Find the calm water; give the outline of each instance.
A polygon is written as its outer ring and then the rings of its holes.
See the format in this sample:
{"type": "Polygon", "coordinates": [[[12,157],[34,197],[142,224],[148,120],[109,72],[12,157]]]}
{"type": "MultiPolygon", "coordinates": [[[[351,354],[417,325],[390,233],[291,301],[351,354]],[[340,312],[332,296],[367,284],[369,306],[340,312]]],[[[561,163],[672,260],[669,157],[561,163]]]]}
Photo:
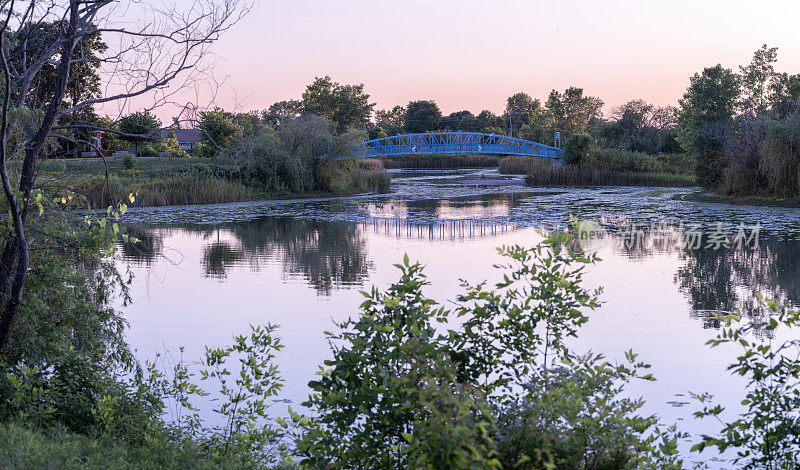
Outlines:
{"type": "MultiPolygon", "coordinates": [[[[687,392],[713,392],[717,401],[735,408],[742,395],[742,383],[724,370],[736,350],[710,349],[704,344],[719,328],[707,311],[741,308],[753,318],[761,314],[753,301],[756,291],[797,303],[800,299],[800,209],[731,206],[680,201],[679,196],[690,190],[628,187],[590,189],[526,188],[518,178],[503,186],[477,187],[461,183],[482,178],[502,178],[493,170],[393,171],[392,194],[334,198],[132,210],[129,221],[141,242],[125,249],[125,259],[136,277],[132,287],[133,304],[125,309],[131,325],[129,339],[142,359],[164,350],[194,362],[206,346],[228,345],[232,335],[248,332],[250,324],[278,323],[285,348],[278,357],[286,385],[275,412],[282,412],[290,402],[296,409],[307,396],[306,384],[329,353],[323,332],[332,328],[332,322],[355,314],[362,298],[358,291],[372,285],[384,287],[398,276],[393,265],[405,254],[424,262],[431,283],[426,294],[445,303],[460,293],[459,280],[498,280],[496,247],[505,244],[533,245],[541,239],[541,230],[564,224],[570,215],[601,222],[610,232],[598,252],[603,261],[589,269],[587,283],[603,287],[603,307],[593,313],[574,345],[576,350],[593,350],[621,360],[629,348],[651,363],[658,382],[634,385],[632,392],[647,399],[646,411],[658,413],[666,424],[675,423],[691,434],[715,432],[715,423],[695,421],[690,414],[697,409],[687,392]],[[741,247],[715,246],[712,232],[734,235],[741,224],[749,237],[741,247]],[[676,235],[702,231],[706,233],[699,249],[685,247],[691,238],[677,239],[676,235]],[[758,223],[758,247],[751,235],[758,223]]],[[[724,467],[724,455],[711,466],[724,467]]]]}

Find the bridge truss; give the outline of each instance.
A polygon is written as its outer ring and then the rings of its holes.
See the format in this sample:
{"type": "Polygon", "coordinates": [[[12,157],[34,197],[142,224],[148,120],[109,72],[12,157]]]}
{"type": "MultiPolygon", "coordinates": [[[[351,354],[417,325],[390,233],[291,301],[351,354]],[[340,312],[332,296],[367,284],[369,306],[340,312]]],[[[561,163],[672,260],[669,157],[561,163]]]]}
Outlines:
{"type": "Polygon", "coordinates": [[[562,157],[564,151],[559,148],[517,138],[499,135],[473,132],[442,132],[399,135],[368,141],[364,143],[338,155],[333,155],[329,157],[338,160],[382,157],[387,156],[453,154],[451,153],[514,155],[558,159],[562,157]]]}

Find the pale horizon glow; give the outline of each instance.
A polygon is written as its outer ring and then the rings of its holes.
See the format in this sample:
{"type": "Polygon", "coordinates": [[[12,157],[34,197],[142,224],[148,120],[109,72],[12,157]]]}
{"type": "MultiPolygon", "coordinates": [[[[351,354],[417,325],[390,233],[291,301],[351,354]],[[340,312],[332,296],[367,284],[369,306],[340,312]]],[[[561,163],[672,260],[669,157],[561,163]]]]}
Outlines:
{"type": "MultiPolygon", "coordinates": [[[[382,1],[350,0],[262,0],[246,18],[226,33],[214,49],[218,74],[226,77],[214,104],[233,111],[263,110],[275,101],[300,98],[305,87],[316,77],[329,75],[337,82],[351,84],[364,83],[376,110],[406,104],[411,100],[434,99],[445,114],[460,110],[502,112],[507,97],[521,90],[544,102],[550,90],[577,86],[604,100],[606,112],[636,97],[660,105],[676,105],[687,87],[690,75],[716,63],[735,69],[749,62],[754,51],[764,43],[779,48],[777,70],[800,74],[800,39],[796,27],[800,14],[800,2],[768,0],[757,2],[712,0],[644,1],[613,0],[553,2],[498,0],[493,1],[405,0],[382,1]]],[[[162,120],[168,123],[169,111],[157,111],[162,120]]]]}

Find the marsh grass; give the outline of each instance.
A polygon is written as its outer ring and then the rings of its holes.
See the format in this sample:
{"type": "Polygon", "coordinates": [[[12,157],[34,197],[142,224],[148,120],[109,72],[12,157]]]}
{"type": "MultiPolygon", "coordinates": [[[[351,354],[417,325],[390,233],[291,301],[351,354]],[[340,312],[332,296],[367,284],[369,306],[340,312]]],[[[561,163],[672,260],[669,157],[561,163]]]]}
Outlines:
{"type": "Polygon", "coordinates": [[[497,167],[502,157],[497,155],[454,154],[446,154],[444,155],[413,155],[386,157],[380,159],[383,163],[384,167],[388,169],[395,169],[399,168],[410,169],[455,169],[478,168],[490,168],[497,167]]]}
{"type": "Polygon", "coordinates": [[[593,148],[579,164],[559,167],[554,167],[551,161],[539,158],[519,157],[507,157],[500,161],[499,172],[506,174],[525,174],[527,183],[532,186],[662,186],[677,187],[694,186],[696,182],[694,170],[696,164],[691,158],[684,154],[649,155],[641,153],[612,149],[601,149],[593,148]]]}
{"type": "Polygon", "coordinates": [[[317,175],[318,180],[323,189],[336,193],[387,192],[390,188],[390,178],[381,161],[376,159],[359,159],[357,160],[344,160],[324,162],[318,170],[317,175]]]}
{"type": "MultiPolygon", "coordinates": [[[[201,453],[188,441],[185,446],[168,445],[166,440],[162,442],[151,441],[148,446],[138,447],[127,445],[124,441],[107,436],[92,437],[75,433],[59,428],[40,430],[12,423],[2,423],[0,429],[0,468],[7,469],[81,469],[98,468],[134,469],[189,468],[212,468],[208,461],[204,461],[201,453]]],[[[249,468],[245,465],[235,468],[249,468]]],[[[234,468],[233,464],[226,468],[234,468]]]]}
{"type": "Polygon", "coordinates": [[[526,183],[530,186],[653,186],[686,187],[695,185],[695,178],[691,175],[660,172],[641,173],[626,171],[613,171],[583,168],[575,166],[568,166],[559,168],[546,168],[529,173],[526,177],[526,183]]]}
{"type": "Polygon", "coordinates": [[[550,159],[532,157],[514,156],[509,156],[500,160],[499,165],[499,172],[502,174],[509,174],[526,175],[532,172],[552,168],[554,162],[550,159]]]}

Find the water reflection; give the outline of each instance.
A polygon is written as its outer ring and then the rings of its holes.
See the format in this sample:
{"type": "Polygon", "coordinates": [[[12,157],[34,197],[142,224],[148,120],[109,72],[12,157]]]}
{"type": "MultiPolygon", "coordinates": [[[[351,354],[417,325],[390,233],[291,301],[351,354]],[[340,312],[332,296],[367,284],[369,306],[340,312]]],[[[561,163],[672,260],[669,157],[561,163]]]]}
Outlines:
{"type": "Polygon", "coordinates": [[[162,237],[174,230],[181,230],[199,235],[203,241],[201,262],[206,276],[222,280],[226,279],[231,268],[245,265],[258,272],[263,262],[276,261],[282,265],[286,277],[303,277],[320,294],[328,295],[336,288],[349,285],[361,285],[372,265],[367,256],[366,242],[355,224],[283,217],[263,217],[251,221],[209,225],[193,225],[185,224],[167,230],[135,228],[134,232],[139,241],[123,246],[123,254],[127,260],[137,264],[151,265],[163,252],[162,237]]]}
{"type": "Polygon", "coordinates": [[[683,263],[674,277],[679,288],[689,299],[694,310],[691,314],[701,320],[704,328],[720,328],[719,321],[712,315],[712,311],[733,311],[740,308],[744,315],[753,321],[762,321],[765,314],[756,297],[757,293],[791,303],[796,303],[800,297],[800,281],[797,277],[797,267],[800,262],[800,243],[771,237],[761,237],[758,248],[737,249],[733,247],[723,247],[715,249],[682,250],[679,255],[683,263]]]}
{"type": "Polygon", "coordinates": [[[690,315],[700,320],[704,328],[719,328],[721,324],[714,312],[733,312],[740,309],[745,318],[754,322],[763,322],[766,311],[758,302],[757,293],[793,305],[800,299],[800,283],[796,277],[797,267],[800,263],[800,244],[795,240],[781,238],[770,232],[745,235],[751,238],[735,238],[743,233],[734,231],[726,233],[724,238],[714,239],[715,233],[695,229],[689,236],[685,227],[661,222],[648,225],[614,224],[603,221],[604,233],[615,254],[636,261],[641,261],[659,254],[675,255],[681,263],[673,279],[679,289],[688,299],[692,308],[690,315]]]}

